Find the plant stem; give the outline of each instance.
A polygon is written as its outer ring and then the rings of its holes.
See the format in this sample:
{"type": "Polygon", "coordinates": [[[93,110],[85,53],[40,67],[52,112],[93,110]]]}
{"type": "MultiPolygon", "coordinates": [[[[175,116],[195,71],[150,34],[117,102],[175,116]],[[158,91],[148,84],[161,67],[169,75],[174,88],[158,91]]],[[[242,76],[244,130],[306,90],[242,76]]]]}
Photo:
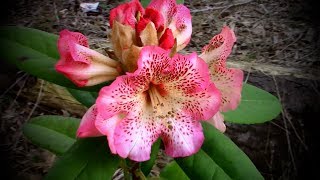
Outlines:
{"type": "Polygon", "coordinates": [[[131,170],[132,174],[132,178],[135,180],[137,179],[138,180],[145,180],[147,179],[141,170],[140,165],[140,163],[138,162],[131,161],[132,163],[131,162],[132,166],[131,170]]]}
{"type": "Polygon", "coordinates": [[[130,170],[127,166],[126,159],[121,158],[120,165],[123,170],[124,175],[124,179],[127,180],[131,180],[130,175],[130,170]]]}

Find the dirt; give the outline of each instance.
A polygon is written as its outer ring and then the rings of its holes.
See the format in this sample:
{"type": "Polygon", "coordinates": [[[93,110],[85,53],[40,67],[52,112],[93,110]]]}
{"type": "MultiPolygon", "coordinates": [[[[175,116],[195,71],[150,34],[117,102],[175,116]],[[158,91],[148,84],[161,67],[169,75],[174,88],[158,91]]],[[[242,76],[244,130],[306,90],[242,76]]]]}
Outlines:
{"type": "MultiPolygon", "coordinates": [[[[297,0],[227,0],[223,1],[213,0],[192,1],[186,0],[185,4],[190,8],[193,19],[193,32],[191,42],[185,49],[186,53],[194,51],[200,52],[202,47],[226,24],[234,28],[237,38],[237,42],[228,60],[230,66],[241,67],[245,72],[245,80],[249,83],[261,88],[277,96],[282,102],[283,110],[281,114],[271,122],[254,125],[243,125],[227,123],[227,129],[226,134],[247,154],[266,179],[305,179],[312,174],[316,174],[317,166],[315,166],[319,159],[317,143],[318,136],[316,123],[320,108],[319,76],[320,56],[319,23],[313,1],[297,0]]],[[[1,91],[5,92],[11,85],[10,91],[1,97],[1,153],[8,163],[7,168],[17,179],[41,179],[46,173],[52,162],[52,154],[33,145],[22,136],[21,126],[32,117],[44,114],[53,114],[70,115],[66,109],[54,109],[42,105],[35,96],[33,101],[27,101],[19,95],[23,88],[30,88],[34,83],[34,78],[12,68],[1,72],[1,91]]],[[[71,0],[65,1],[60,0],[34,1],[23,0],[21,1],[11,1],[8,7],[2,10],[5,24],[28,26],[49,32],[56,33],[65,28],[82,33],[89,37],[92,49],[106,48],[107,35],[110,30],[108,20],[109,10],[121,2],[108,0],[100,1],[100,12],[95,14],[85,14],[79,7],[80,1],[71,0]]]]}

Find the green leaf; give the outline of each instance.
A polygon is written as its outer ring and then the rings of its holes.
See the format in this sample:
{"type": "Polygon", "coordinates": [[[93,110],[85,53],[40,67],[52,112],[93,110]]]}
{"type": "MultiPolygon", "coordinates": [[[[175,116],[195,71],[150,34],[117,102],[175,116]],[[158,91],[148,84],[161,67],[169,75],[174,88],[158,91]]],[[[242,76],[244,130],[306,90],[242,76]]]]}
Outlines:
{"type": "MultiPolygon", "coordinates": [[[[0,58],[5,60],[13,64],[18,68],[28,73],[37,77],[45,80],[62,86],[71,88],[76,89],[80,89],[76,85],[55,70],[55,65],[59,57],[57,46],[57,42],[58,36],[54,34],[30,28],[14,26],[4,26],[0,28],[0,58]]],[[[102,86],[102,85],[90,87],[82,88],[80,90],[94,91],[98,91],[102,86]]]]}
{"type": "Polygon", "coordinates": [[[33,143],[58,155],[60,155],[67,151],[75,142],[76,135],[76,131],[79,125],[80,120],[75,118],[58,116],[50,115],[46,115],[44,116],[40,116],[32,119],[27,123],[23,127],[23,132],[26,137],[33,143]]]}
{"type": "Polygon", "coordinates": [[[231,179],[216,163],[215,161],[202,150],[200,149],[195,155],[183,158],[177,158],[175,159],[178,164],[184,171],[188,176],[190,179],[209,180],[226,180],[231,179]]]}
{"type": "MultiPolygon", "coordinates": [[[[150,0],[142,0],[140,1],[143,7],[147,7],[150,2],[152,1],[150,0]]],[[[184,4],[184,0],[176,0],[177,4],[184,4]]]]}
{"type": "Polygon", "coordinates": [[[34,50],[43,54],[45,54],[53,58],[58,60],[59,56],[57,49],[57,42],[58,36],[54,34],[49,33],[35,29],[25,27],[13,26],[4,26],[0,28],[0,37],[11,41],[34,50]]]}
{"type": "Polygon", "coordinates": [[[94,104],[95,104],[96,99],[98,95],[98,93],[94,92],[84,91],[75,89],[67,88],[67,89],[72,96],[78,101],[82,104],[89,108],[90,107],[94,104]]]}
{"type": "Polygon", "coordinates": [[[239,106],[236,110],[223,113],[226,121],[234,123],[250,124],[257,123],[261,123],[272,120],[278,116],[281,111],[281,105],[279,101],[276,97],[269,93],[252,85],[244,84],[242,91],[242,96],[241,101],[239,106]]]}
{"type": "Polygon", "coordinates": [[[179,167],[181,168],[188,177],[190,179],[209,180],[207,179],[222,180],[232,179],[241,180],[263,180],[263,177],[245,153],[235,144],[226,136],[211,125],[205,122],[202,122],[205,139],[204,143],[201,149],[195,154],[191,156],[183,158],[176,158],[175,160],[179,166],[178,166],[174,164],[163,170],[165,172],[161,172],[160,177],[167,178],[175,177],[176,175],[174,173],[179,171],[179,167]]]}
{"type": "Polygon", "coordinates": [[[176,0],[177,4],[184,4],[184,0],[176,0]]]}
{"type": "Polygon", "coordinates": [[[231,179],[244,180],[257,180],[264,179],[260,173],[245,153],[235,144],[226,136],[211,125],[205,122],[203,124],[202,122],[205,139],[202,149],[208,156],[212,158],[219,167],[223,169],[223,171],[231,177],[231,179]]]}
{"type": "Polygon", "coordinates": [[[81,179],[85,180],[89,179],[100,180],[104,180],[111,179],[115,171],[118,167],[119,161],[118,157],[111,154],[105,137],[101,137],[97,138],[88,138],[79,140],[72,146],[68,152],[67,152],[55,162],[54,166],[50,169],[45,179],[48,180],[55,180],[59,179],[68,180],[81,179]]]}
{"type": "Polygon", "coordinates": [[[163,179],[172,180],[176,179],[183,180],[189,180],[189,178],[185,173],[175,161],[173,161],[169,163],[161,170],[160,174],[160,178],[163,179]]]}
{"type": "Polygon", "coordinates": [[[150,158],[149,160],[141,163],[141,170],[144,174],[145,176],[149,176],[148,175],[150,172],[152,168],[155,163],[160,147],[161,141],[159,138],[152,146],[150,158]]]}

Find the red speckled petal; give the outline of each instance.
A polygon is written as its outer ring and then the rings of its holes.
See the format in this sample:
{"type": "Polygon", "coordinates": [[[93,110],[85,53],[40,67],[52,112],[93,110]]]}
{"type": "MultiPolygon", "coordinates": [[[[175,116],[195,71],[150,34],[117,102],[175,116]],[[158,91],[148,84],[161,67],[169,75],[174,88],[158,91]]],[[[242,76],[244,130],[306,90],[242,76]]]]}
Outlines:
{"type": "Polygon", "coordinates": [[[234,32],[226,26],[222,30],[222,32],[211,39],[210,43],[203,48],[202,53],[200,57],[204,59],[209,65],[211,73],[211,79],[215,84],[217,88],[221,91],[222,99],[222,103],[220,109],[223,112],[236,109],[240,101],[241,97],[242,84],[243,78],[243,74],[242,70],[238,69],[228,68],[226,66],[226,60],[230,53],[231,53],[232,47],[236,39],[234,32]]]}
{"type": "Polygon", "coordinates": [[[100,123],[96,122],[96,127],[104,134],[108,135],[109,145],[113,152],[118,154],[122,157],[131,159],[137,161],[144,161],[149,159],[150,155],[151,146],[160,135],[166,142],[167,153],[175,157],[187,156],[197,152],[203,142],[202,129],[199,120],[208,120],[217,112],[220,104],[220,93],[210,80],[209,71],[205,62],[194,53],[186,56],[181,55],[169,56],[170,52],[156,46],[146,46],[141,50],[138,62],[138,69],[133,73],[129,73],[119,77],[109,86],[105,87],[100,91],[99,96],[96,102],[99,114],[103,119],[100,123]]]}
{"type": "Polygon", "coordinates": [[[144,161],[150,159],[150,152],[152,143],[156,140],[160,133],[160,127],[154,123],[152,111],[152,107],[149,106],[147,102],[147,95],[146,91],[149,83],[145,78],[129,75],[119,77],[109,86],[102,89],[97,100],[98,109],[102,116],[101,117],[106,120],[96,122],[97,128],[104,134],[108,136],[109,145],[113,152],[118,154],[124,158],[130,157],[129,158],[136,161],[144,161]]]}
{"type": "Polygon", "coordinates": [[[59,33],[58,46],[59,53],[62,55],[64,55],[69,52],[69,42],[73,42],[79,44],[83,46],[88,47],[88,42],[86,37],[82,34],[78,32],[72,32],[68,30],[64,29],[66,30],[63,30],[59,33]]]}
{"type": "Polygon", "coordinates": [[[172,48],[173,47],[175,42],[173,34],[171,30],[172,29],[167,28],[159,40],[159,46],[162,48],[167,50],[172,48]]]}
{"type": "Polygon", "coordinates": [[[152,8],[146,8],[145,13],[143,17],[150,20],[154,23],[155,27],[156,28],[158,32],[162,32],[164,29],[164,18],[161,13],[157,10],[152,8]]]}
{"type": "Polygon", "coordinates": [[[171,21],[173,16],[174,16],[177,10],[176,7],[177,6],[176,1],[172,0],[152,0],[149,4],[147,8],[152,8],[157,10],[161,13],[163,17],[165,22],[165,26],[167,27],[171,21]]]}
{"type": "Polygon", "coordinates": [[[163,124],[162,134],[161,137],[164,143],[165,147],[165,153],[170,156],[175,158],[178,157],[182,157],[189,156],[197,152],[201,147],[204,140],[201,123],[197,121],[190,118],[191,116],[187,114],[181,113],[177,113],[175,117],[167,119],[167,122],[163,124]]]}
{"type": "Polygon", "coordinates": [[[243,71],[239,69],[220,67],[222,66],[214,66],[216,67],[211,67],[212,73],[211,80],[215,83],[216,87],[220,90],[221,94],[221,104],[220,111],[225,112],[229,110],[235,110],[240,102],[241,100],[241,94],[243,79],[243,71]]]}
{"type": "Polygon", "coordinates": [[[109,146],[112,153],[117,154],[117,152],[116,148],[114,144],[114,135],[115,129],[116,127],[123,118],[124,115],[120,114],[118,114],[110,118],[106,119],[102,118],[102,117],[99,113],[96,119],[95,124],[96,127],[102,134],[107,136],[109,146]]]}
{"type": "Polygon", "coordinates": [[[221,132],[224,133],[226,130],[226,125],[224,123],[224,118],[222,113],[221,112],[217,112],[208,122],[211,124],[217,129],[221,132]]]}
{"type": "Polygon", "coordinates": [[[69,42],[69,53],[64,54],[66,55],[61,54],[61,57],[57,63],[55,67],[58,72],[62,73],[66,76],[77,85],[80,87],[85,86],[95,85],[103,82],[115,79],[119,74],[118,66],[119,68],[119,63],[95,51],[81,45],[77,44],[73,42],[69,42]]]}
{"type": "Polygon", "coordinates": [[[129,75],[125,75],[117,77],[117,78],[111,85],[104,87],[100,90],[99,95],[96,102],[98,108],[103,118],[107,119],[119,113],[127,113],[131,111],[135,106],[140,106],[141,101],[145,101],[146,96],[144,92],[148,87],[148,80],[143,77],[134,76],[130,74],[129,75]]]}
{"type": "Polygon", "coordinates": [[[164,103],[166,111],[162,112],[165,114],[173,109],[183,109],[187,111],[197,119],[207,120],[213,116],[218,110],[220,103],[220,94],[218,90],[210,80],[210,78],[207,64],[202,59],[197,57],[195,53],[185,56],[177,54],[173,58],[168,57],[170,52],[158,47],[152,46],[141,49],[140,56],[138,60],[138,70],[134,73],[137,75],[144,75],[151,80],[154,85],[150,89],[154,89],[153,94],[164,103]]]}
{"type": "Polygon", "coordinates": [[[117,21],[122,24],[132,26],[130,27],[135,28],[135,25],[137,21],[136,17],[139,11],[142,14],[144,14],[144,9],[141,4],[138,0],[132,0],[131,2],[125,3],[118,6],[110,11],[110,13],[109,22],[111,27],[113,26],[113,22],[116,21],[117,21]]]}
{"type": "Polygon", "coordinates": [[[91,137],[102,136],[102,135],[95,126],[95,121],[98,113],[96,107],[96,105],[94,105],[90,107],[83,117],[80,124],[78,129],[77,132],[77,137],[82,138],[87,137],[91,137]]]}
{"type": "Polygon", "coordinates": [[[176,12],[172,18],[172,19],[169,25],[168,26],[172,31],[173,35],[177,40],[177,51],[178,51],[184,48],[189,42],[191,38],[192,30],[192,26],[190,10],[185,6],[183,5],[177,5],[176,10],[176,12]]]}
{"type": "Polygon", "coordinates": [[[152,0],[148,6],[149,8],[153,8],[159,11],[163,15],[165,23],[165,28],[170,28],[173,34],[173,35],[177,40],[177,51],[181,50],[182,49],[189,43],[191,36],[192,32],[192,28],[191,15],[189,9],[185,6],[180,4],[178,5],[177,6],[176,1],[172,0],[152,0]]]}
{"type": "Polygon", "coordinates": [[[226,26],[222,29],[221,33],[215,36],[210,40],[209,44],[203,47],[201,56],[200,57],[208,63],[210,67],[215,64],[219,64],[223,66],[225,66],[225,62],[227,58],[230,54],[232,50],[233,44],[235,43],[236,39],[234,32],[228,27],[226,26]]]}
{"type": "Polygon", "coordinates": [[[149,112],[147,107],[145,108],[140,106],[135,108],[126,118],[122,120],[120,124],[116,128],[114,136],[114,142],[116,149],[117,147],[117,152],[121,157],[125,158],[129,157],[131,159],[135,161],[145,161],[150,159],[151,147],[152,145],[157,139],[160,135],[160,129],[159,122],[154,117],[152,113],[152,108],[149,112]]]}
{"type": "Polygon", "coordinates": [[[119,75],[119,63],[95,51],[88,48],[88,43],[86,37],[80,33],[76,32],[72,32],[67,30],[62,30],[60,34],[58,41],[58,49],[60,54],[60,58],[55,67],[57,71],[63,74],[67,77],[79,87],[86,86],[95,85],[106,81],[115,79],[115,77],[119,75]]]}

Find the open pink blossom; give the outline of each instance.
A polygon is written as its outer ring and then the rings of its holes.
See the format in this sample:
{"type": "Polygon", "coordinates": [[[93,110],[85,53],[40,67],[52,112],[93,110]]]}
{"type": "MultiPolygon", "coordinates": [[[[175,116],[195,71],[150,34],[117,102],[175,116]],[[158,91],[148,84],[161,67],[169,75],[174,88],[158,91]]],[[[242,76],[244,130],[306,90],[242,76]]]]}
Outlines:
{"type": "Polygon", "coordinates": [[[225,112],[231,110],[235,110],[240,102],[241,98],[241,94],[243,78],[243,71],[239,69],[231,68],[226,68],[226,59],[230,54],[232,50],[233,44],[235,43],[236,39],[234,32],[226,26],[222,29],[221,33],[213,37],[208,45],[207,45],[202,49],[202,53],[200,56],[209,66],[211,77],[211,79],[214,83],[221,93],[221,105],[219,111],[211,121],[213,125],[221,131],[224,132],[226,128],[223,122],[224,121],[223,116],[220,112],[225,112]]]}
{"type": "Polygon", "coordinates": [[[183,5],[176,4],[175,0],[152,0],[145,10],[138,0],[134,0],[123,4],[115,8],[110,11],[110,25],[112,29],[111,36],[113,46],[115,54],[122,63],[126,71],[133,72],[138,68],[136,64],[138,57],[138,55],[141,49],[140,47],[154,45],[162,47],[164,49],[169,49],[174,48],[174,52],[181,50],[189,43],[192,31],[191,15],[189,9],[183,5]],[[138,53],[127,57],[129,51],[131,53],[138,53]]]}
{"type": "Polygon", "coordinates": [[[197,152],[204,141],[204,137],[200,120],[209,120],[218,111],[221,99],[220,93],[211,81],[207,64],[194,53],[185,56],[177,54],[170,58],[170,51],[154,46],[146,46],[141,51],[138,61],[138,68],[135,72],[120,76],[110,85],[103,88],[100,92],[96,104],[85,115],[78,130],[78,136],[82,137],[99,135],[98,130],[102,134],[107,136],[110,149],[114,153],[118,154],[124,158],[129,158],[135,161],[145,161],[149,159],[152,144],[160,137],[164,143],[166,154],[172,157],[182,157],[189,156],[197,152]]]}
{"type": "Polygon", "coordinates": [[[113,80],[120,74],[120,66],[118,62],[111,59],[93,50],[88,48],[88,43],[86,37],[80,33],[76,32],[72,32],[67,30],[62,30],[60,34],[58,41],[58,47],[60,58],[55,67],[57,71],[63,74],[67,77],[78,86],[90,86],[98,84],[106,81],[113,80]]]}

